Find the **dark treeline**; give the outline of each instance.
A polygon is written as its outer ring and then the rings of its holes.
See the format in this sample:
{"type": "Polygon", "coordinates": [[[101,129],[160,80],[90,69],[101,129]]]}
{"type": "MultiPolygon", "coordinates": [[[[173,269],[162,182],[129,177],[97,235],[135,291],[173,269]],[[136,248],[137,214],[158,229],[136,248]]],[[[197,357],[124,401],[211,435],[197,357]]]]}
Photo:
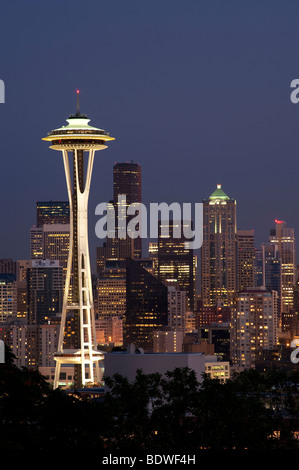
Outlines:
{"type": "Polygon", "coordinates": [[[144,375],[140,370],[131,384],[121,374],[105,380],[109,390],[103,400],[99,402],[68,395],[60,390],[53,390],[38,372],[18,368],[14,365],[12,355],[7,351],[5,364],[0,364],[0,449],[79,449],[89,448],[101,451],[134,450],[169,453],[183,453],[205,449],[219,450],[226,449],[249,450],[270,449],[299,449],[297,438],[299,410],[298,392],[299,372],[289,373],[272,369],[264,373],[251,370],[239,374],[223,384],[216,380],[205,377],[200,385],[191,369],[175,369],[162,378],[160,374],[144,375]]]}

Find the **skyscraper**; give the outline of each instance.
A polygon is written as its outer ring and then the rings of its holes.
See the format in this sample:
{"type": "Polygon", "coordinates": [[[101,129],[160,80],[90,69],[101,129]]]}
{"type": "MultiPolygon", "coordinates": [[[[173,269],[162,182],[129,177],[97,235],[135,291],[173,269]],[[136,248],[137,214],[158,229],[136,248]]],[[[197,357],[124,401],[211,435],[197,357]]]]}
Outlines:
{"type": "Polygon", "coordinates": [[[184,226],[189,224],[183,220],[175,221],[176,220],[164,221],[160,220],[158,230],[158,278],[164,283],[169,286],[173,286],[178,290],[185,291],[187,295],[187,308],[194,311],[195,301],[195,281],[196,277],[195,273],[196,265],[194,258],[193,250],[184,244],[190,240],[184,236],[184,226]],[[163,226],[168,230],[168,236],[163,236],[163,226]]]}
{"type": "Polygon", "coordinates": [[[254,231],[252,230],[238,230],[237,233],[237,290],[243,290],[249,287],[255,287],[255,254],[254,231]]]}
{"type": "Polygon", "coordinates": [[[153,347],[153,333],[157,330],[159,330],[168,325],[168,290],[166,286],[148,271],[136,260],[128,258],[126,262],[126,312],[124,316],[124,345],[127,346],[132,343],[137,347],[140,347],[147,351],[152,351],[153,347]]]}
{"type": "Polygon", "coordinates": [[[96,349],[96,337],[92,285],[88,241],[87,209],[95,151],[107,148],[107,142],[113,140],[104,130],[90,127],[88,117],[80,113],[79,106],[79,92],[77,92],[77,114],[69,116],[68,125],[52,131],[43,140],[50,141],[52,149],[62,151],[70,209],[70,245],[63,304],[58,350],[55,358],[57,362],[54,387],[57,387],[59,378],[61,364],[70,363],[75,365],[75,387],[85,386],[87,383],[99,382],[99,362],[104,356],[96,349]],[[64,351],[64,334],[67,314],[71,314],[74,319],[76,333],[74,337],[73,348],[64,351]],[[73,272],[73,284],[69,283],[73,272]],[[71,168],[73,177],[71,177],[71,168]]]}
{"type": "Polygon", "coordinates": [[[288,228],[285,221],[275,220],[275,229],[271,230],[269,238],[270,243],[276,246],[281,260],[281,313],[288,313],[293,307],[293,292],[296,280],[296,271],[295,248],[295,237],[293,228],[288,228]]]}
{"type": "Polygon", "coordinates": [[[70,228],[70,213],[69,202],[65,201],[45,201],[36,203],[36,226],[33,226],[30,231],[30,259],[39,259],[58,260],[63,268],[64,276],[66,276],[67,264],[69,248],[70,228]]]}
{"type": "Polygon", "coordinates": [[[168,325],[171,330],[180,331],[185,335],[185,319],[187,302],[186,301],[186,292],[178,290],[172,286],[168,286],[168,325]]]}
{"type": "Polygon", "coordinates": [[[17,299],[16,276],[13,274],[0,274],[0,323],[10,322],[16,319],[17,315],[17,299]]]}
{"type": "Polygon", "coordinates": [[[0,274],[12,274],[16,275],[16,261],[15,261],[12,259],[0,259],[0,274]]]}
{"type": "Polygon", "coordinates": [[[203,306],[215,306],[219,301],[223,306],[228,306],[232,305],[237,286],[236,259],[237,224],[236,221],[236,201],[227,196],[222,189],[219,183],[216,189],[207,200],[203,200],[203,243],[201,249],[201,293],[203,306]]]}
{"type": "Polygon", "coordinates": [[[70,216],[69,201],[37,201],[36,204],[36,213],[37,219],[36,223],[37,227],[41,227],[46,224],[70,224],[70,216]]]}
{"type": "Polygon", "coordinates": [[[43,259],[54,260],[58,260],[63,269],[64,279],[66,278],[68,257],[70,242],[70,225],[65,223],[63,224],[47,224],[43,225],[43,259]]]}
{"type": "MultiPolygon", "coordinates": [[[[140,165],[132,161],[132,162],[115,163],[113,170],[113,201],[110,201],[114,207],[116,218],[115,224],[116,234],[115,238],[107,238],[103,245],[97,248],[97,266],[98,272],[105,268],[105,260],[124,260],[129,257],[135,259],[140,259],[142,256],[142,239],[138,237],[134,239],[127,234],[128,223],[134,216],[127,214],[128,206],[134,203],[141,203],[142,192],[141,181],[141,169],[140,165]],[[119,236],[118,230],[122,227],[125,228],[126,236],[119,236]]],[[[136,230],[140,229],[137,224],[136,230]]]]}
{"type": "Polygon", "coordinates": [[[31,266],[27,270],[27,293],[28,315],[28,324],[40,325],[49,323],[54,316],[60,315],[62,310],[63,290],[63,271],[58,261],[42,260],[31,260],[31,266]]]}
{"type": "Polygon", "coordinates": [[[148,249],[149,258],[153,261],[153,268],[155,275],[158,275],[158,242],[149,242],[148,249]]]}
{"type": "Polygon", "coordinates": [[[44,257],[43,240],[43,227],[39,227],[33,226],[30,230],[30,259],[43,259],[44,257]]]}
{"type": "Polygon", "coordinates": [[[231,322],[231,359],[233,364],[246,369],[255,367],[256,355],[260,350],[271,350],[277,345],[277,308],[278,296],[276,291],[271,291],[263,287],[260,288],[253,288],[238,292],[232,311],[231,322]]]}
{"type": "Polygon", "coordinates": [[[108,261],[105,269],[100,275],[97,281],[97,287],[98,305],[97,318],[101,320],[107,320],[113,317],[122,319],[126,310],[126,261],[120,261],[110,262],[108,261]]]}

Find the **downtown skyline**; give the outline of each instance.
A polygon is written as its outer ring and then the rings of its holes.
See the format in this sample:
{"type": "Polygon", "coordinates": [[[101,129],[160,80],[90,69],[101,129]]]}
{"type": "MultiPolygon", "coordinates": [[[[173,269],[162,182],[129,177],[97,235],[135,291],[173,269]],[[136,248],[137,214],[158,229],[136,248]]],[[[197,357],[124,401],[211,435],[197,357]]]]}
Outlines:
{"type": "Polygon", "coordinates": [[[0,8],[0,153],[1,158],[0,213],[0,449],[14,450],[96,449],[101,463],[124,463],[113,454],[134,455],[124,462],[146,463],[136,456],[145,452],[147,465],[157,457],[169,463],[185,463],[189,454],[193,464],[203,449],[211,464],[210,451],[233,451],[268,450],[299,449],[298,385],[299,341],[299,252],[296,248],[296,237],[299,232],[299,68],[297,57],[299,7],[294,0],[227,0],[192,0],[184,3],[177,0],[109,0],[12,1],[4,0],[0,8]]]}

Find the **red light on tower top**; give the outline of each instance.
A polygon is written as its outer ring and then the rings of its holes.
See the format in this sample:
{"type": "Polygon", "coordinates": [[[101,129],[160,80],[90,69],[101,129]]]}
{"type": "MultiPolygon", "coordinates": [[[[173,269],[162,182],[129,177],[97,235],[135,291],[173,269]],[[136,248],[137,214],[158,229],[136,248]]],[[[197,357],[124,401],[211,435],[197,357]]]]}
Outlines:
{"type": "Polygon", "coordinates": [[[282,221],[275,219],[275,223],[278,224],[282,224],[285,222],[283,221],[282,221]]]}

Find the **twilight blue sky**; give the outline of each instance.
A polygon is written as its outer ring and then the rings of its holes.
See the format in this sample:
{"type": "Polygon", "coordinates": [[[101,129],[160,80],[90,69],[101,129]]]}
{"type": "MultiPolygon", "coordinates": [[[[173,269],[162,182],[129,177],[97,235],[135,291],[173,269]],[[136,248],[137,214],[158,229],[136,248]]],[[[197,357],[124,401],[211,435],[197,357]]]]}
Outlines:
{"type": "Polygon", "coordinates": [[[52,150],[41,139],[48,131],[65,124],[65,120],[76,108],[75,88],[81,91],[81,111],[90,117],[92,125],[103,128],[116,138],[107,150],[96,153],[90,201],[90,236],[91,256],[95,257],[96,238],[94,228],[97,218],[94,214],[96,204],[112,198],[112,175],[114,162],[132,160],[142,165],[144,202],[200,202],[211,194],[219,182],[227,194],[237,200],[238,228],[255,229],[257,246],[266,239],[275,218],[283,219],[299,233],[299,107],[290,102],[290,82],[299,76],[299,3],[295,0],[186,0],[109,0],[61,1],[3,0],[0,7],[0,79],[4,80],[6,88],[6,103],[0,105],[1,206],[0,257],[27,258],[29,254],[29,229],[35,222],[35,200],[67,199],[61,154],[52,150]]]}

